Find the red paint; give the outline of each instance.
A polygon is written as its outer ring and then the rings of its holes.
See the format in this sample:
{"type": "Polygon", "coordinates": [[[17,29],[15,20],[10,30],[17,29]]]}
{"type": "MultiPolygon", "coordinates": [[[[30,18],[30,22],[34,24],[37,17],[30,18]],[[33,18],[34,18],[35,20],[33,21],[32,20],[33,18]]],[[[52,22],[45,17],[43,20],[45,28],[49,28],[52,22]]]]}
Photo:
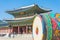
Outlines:
{"type": "Polygon", "coordinates": [[[57,27],[57,24],[55,20],[56,19],[51,19],[52,23],[52,27],[54,31],[57,27]]]}
{"type": "Polygon", "coordinates": [[[38,36],[38,28],[36,28],[36,33],[38,36]]]}

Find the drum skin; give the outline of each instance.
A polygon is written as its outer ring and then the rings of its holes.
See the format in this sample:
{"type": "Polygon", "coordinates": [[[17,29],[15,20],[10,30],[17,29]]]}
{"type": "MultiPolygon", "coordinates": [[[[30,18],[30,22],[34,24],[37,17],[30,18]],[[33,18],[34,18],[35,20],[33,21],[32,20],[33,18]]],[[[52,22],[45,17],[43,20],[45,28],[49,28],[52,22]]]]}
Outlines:
{"type": "Polygon", "coordinates": [[[41,16],[37,16],[37,18],[36,16],[33,22],[33,39],[36,40],[43,40],[44,38],[44,29],[43,31],[44,28],[41,16]]]}

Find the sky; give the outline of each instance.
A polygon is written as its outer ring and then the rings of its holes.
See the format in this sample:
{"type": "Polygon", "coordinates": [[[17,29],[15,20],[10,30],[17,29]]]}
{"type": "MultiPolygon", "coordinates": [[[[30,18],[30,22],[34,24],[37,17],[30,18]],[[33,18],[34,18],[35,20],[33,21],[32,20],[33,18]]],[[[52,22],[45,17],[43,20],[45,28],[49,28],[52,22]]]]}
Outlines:
{"type": "Polygon", "coordinates": [[[51,12],[56,13],[60,13],[60,0],[0,0],[0,20],[9,19],[15,18],[13,16],[5,12],[5,11],[10,10],[16,9],[24,6],[28,6],[33,4],[37,4],[39,7],[46,8],[54,11],[51,12]]]}

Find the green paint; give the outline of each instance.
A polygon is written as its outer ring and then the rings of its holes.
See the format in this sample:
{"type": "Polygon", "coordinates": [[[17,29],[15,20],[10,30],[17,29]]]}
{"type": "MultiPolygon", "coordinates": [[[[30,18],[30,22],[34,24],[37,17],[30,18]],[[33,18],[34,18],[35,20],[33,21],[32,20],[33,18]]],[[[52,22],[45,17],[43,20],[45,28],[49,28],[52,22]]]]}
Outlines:
{"type": "Polygon", "coordinates": [[[60,18],[60,16],[57,17],[60,18]]]}
{"type": "Polygon", "coordinates": [[[52,24],[50,18],[48,14],[45,14],[43,15],[46,23],[47,31],[47,39],[45,40],[52,40],[52,24]]]}
{"type": "Polygon", "coordinates": [[[58,27],[60,27],[60,22],[56,23],[58,24],[58,27]]]}
{"type": "Polygon", "coordinates": [[[54,13],[50,13],[49,15],[52,19],[53,17],[54,19],[55,15],[54,13]]]}

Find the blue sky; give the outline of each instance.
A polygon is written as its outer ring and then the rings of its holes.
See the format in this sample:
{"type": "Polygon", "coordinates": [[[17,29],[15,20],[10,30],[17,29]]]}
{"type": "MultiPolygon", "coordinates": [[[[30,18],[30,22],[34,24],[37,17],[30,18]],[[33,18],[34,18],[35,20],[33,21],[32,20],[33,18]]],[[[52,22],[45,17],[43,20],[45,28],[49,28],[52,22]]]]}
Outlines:
{"type": "Polygon", "coordinates": [[[38,4],[39,7],[47,8],[53,10],[52,12],[54,13],[58,12],[56,13],[60,13],[60,0],[0,0],[0,20],[6,19],[10,18],[8,19],[13,18],[13,16],[5,12],[5,11],[14,9],[15,8],[19,8],[23,6],[27,6],[33,4],[38,4]]]}

